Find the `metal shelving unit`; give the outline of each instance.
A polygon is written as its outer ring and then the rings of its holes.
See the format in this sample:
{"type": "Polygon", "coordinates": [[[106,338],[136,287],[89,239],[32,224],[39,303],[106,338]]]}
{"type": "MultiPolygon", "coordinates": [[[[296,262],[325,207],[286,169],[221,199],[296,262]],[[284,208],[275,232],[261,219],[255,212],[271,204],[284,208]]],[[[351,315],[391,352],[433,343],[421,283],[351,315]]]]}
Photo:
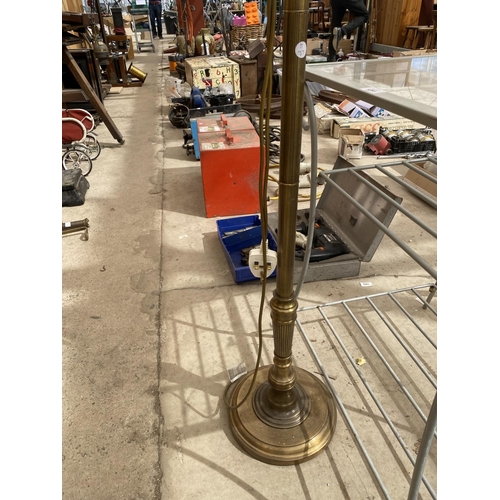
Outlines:
{"type": "MultiPolygon", "coordinates": [[[[429,281],[404,288],[299,308],[296,322],[302,339],[336,401],[338,411],[366,467],[366,471],[355,471],[359,474],[368,473],[379,496],[366,497],[400,500],[436,499],[437,437],[436,427],[437,399],[437,298],[437,271],[428,262],[430,253],[424,258],[416,252],[391,229],[378,222],[375,218],[335,183],[335,175],[347,169],[338,168],[318,174],[342,196],[373,220],[392,241],[430,275],[429,281]],[[328,345],[328,349],[319,349],[319,345],[328,345]]],[[[437,203],[414,188],[397,175],[394,167],[403,166],[422,173],[414,163],[423,159],[401,159],[390,162],[360,166],[350,166],[349,170],[366,183],[357,172],[361,170],[385,175],[388,183],[396,182],[437,208],[437,203]]],[[[397,217],[405,217],[433,238],[437,238],[437,232],[403,206],[404,202],[388,199],[398,210],[397,217]]],[[[437,156],[425,159],[437,165],[437,156]]],[[[429,179],[436,183],[436,178],[429,175],[429,179]]],[[[369,186],[380,194],[378,187],[369,186]]]]}

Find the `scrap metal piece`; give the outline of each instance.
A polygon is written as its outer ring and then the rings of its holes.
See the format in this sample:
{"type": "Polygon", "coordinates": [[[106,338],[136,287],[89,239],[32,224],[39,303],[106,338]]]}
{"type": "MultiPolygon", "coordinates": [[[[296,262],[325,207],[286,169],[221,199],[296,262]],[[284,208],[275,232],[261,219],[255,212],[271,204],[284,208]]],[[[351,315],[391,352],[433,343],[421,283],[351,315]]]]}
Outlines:
{"type": "Polygon", "coordinates": [[[81,239],[88,242],[88,237],[89,219],[85,218],[85,219],[81,220],[65,222],[62,223],[62,235],[72,234],[74,233],[83,232],[81,239]]]}

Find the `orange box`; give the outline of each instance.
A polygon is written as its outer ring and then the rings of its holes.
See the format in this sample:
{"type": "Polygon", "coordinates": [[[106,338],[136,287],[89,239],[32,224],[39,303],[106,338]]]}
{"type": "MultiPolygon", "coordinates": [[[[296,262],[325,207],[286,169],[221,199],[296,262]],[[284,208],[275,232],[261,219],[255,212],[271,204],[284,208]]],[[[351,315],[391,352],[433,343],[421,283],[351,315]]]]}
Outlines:
{"type": "Polygon", "coordinates": [[[244,4],[245,11],[246,23],[247,25],[251,25],[260,24],[258,7],[257,2],[248,2],[244,4]]]}

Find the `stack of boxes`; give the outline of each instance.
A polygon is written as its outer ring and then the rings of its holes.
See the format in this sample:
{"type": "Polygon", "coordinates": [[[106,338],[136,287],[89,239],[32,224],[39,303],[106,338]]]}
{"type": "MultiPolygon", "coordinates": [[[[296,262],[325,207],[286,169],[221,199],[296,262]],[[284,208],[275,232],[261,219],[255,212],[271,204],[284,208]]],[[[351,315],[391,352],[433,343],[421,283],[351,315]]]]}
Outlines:
{"type": "Polygon", "coordinates": [[[225,57],[194,57],[185,60],[186,76],[186,82],[193,87],[198,87],[201,91],[207,87],[217,88],[222,84],[231,83],[233,87],[235,96],[237,99],[241,97],[241,89],[240,68],[238,63],[225,57]]]}

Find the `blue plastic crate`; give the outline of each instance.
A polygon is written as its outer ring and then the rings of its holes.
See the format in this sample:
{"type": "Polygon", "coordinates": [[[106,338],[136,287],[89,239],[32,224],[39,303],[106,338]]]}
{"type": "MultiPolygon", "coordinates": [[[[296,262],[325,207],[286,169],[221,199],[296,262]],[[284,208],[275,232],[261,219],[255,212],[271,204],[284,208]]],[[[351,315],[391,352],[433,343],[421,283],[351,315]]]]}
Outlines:
{"type": "MultiPolygon", "coordinates": [[[[234,281],[239,283],[258,279],[251,272],[248,265],[242,265],[242,257],[241,250],[259,245],[261,241],[261,221],[258,215],[251,215],[217,220],[218,235],[223,247],[225,256],[230,268],[234,281]],[[235,231],[240,231],[234,234],[225,236],[226,234],[235,231]]],[[[277,243],[272,233],[268,229],[268,249],[277,251],[277,243]]],[[[276,273],[276,269],[270,276],[275,277],[276,273]]]]}

